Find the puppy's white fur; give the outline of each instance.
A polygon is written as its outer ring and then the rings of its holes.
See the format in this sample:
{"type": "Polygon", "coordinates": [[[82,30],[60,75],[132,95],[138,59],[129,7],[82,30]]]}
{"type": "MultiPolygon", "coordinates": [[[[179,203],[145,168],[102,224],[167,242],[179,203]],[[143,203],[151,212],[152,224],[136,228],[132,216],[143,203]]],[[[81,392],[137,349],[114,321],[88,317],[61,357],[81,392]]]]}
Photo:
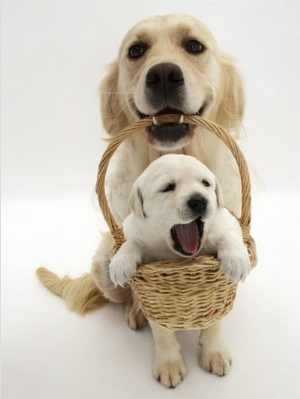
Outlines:
{"type": "Polygon", "coordinates": [[[204,223],[204,227],[201,246],[195,255],[206,254],[216,255],[220,261],[225,275],[234,281],[244,281],[249,271],[250,264],[248,254],[242,238],[241,229],[237,220],[224,206],[221,189],[214,175],[209,171],[207,167],[193,157],[182,155],[165,155],[149,165],[134,184],[130,198],[130,206],[132,211],[123,223],[123,227],[126,240],[112,260],[110,266],[110,277],[115,284],[123,286],[127,281],[135,275],[137,266],[144,263],[166,259],[174,259],[185,255],[176,250],[171,234],[171,230],[174,225],[190,223],[199,216],[192,211],[188,205],[188,201],[196,196],[207,199],[207,208],[201,218],[204,223]],[[175,188],[168,191],[164,189],[170,185],[175,188]]]}

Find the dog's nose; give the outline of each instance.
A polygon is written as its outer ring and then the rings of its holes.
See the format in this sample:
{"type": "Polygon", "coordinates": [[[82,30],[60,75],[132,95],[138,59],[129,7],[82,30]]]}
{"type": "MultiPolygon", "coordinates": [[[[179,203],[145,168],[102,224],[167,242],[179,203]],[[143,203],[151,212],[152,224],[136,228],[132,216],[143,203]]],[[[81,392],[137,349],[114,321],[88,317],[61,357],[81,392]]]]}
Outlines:
{"type": "Polygon", "coordinates": [[[187,203],[189,207],[195,214],[202,215],[206,211],[208,203],[207,199],[198,194],[196,194],[189,199],[187,203]]]}
{"type": "Polygon", "coordinates": [[[146,83],[147,87],[158,91],[167,95],[170,90],[174,91],[173,90],[183,85],[184,83],[184,79],[182,71],[178,66],[172,63],[161,63],[155,65],[149,69],[146,78],[146,83]]]}

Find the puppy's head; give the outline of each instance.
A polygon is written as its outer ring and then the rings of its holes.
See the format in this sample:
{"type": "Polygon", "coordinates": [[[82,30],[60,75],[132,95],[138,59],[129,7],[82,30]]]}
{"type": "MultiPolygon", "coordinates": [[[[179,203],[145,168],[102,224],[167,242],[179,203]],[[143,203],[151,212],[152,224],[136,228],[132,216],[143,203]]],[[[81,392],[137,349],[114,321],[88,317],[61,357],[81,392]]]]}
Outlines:
{"type": "Polygon", "coordinates": [[[129,200],[129,204],[133,212],[140,218],[144,220],[149,238],[153,235],[165,241],[173,251],[182,256],[193,256],[199,252],[205,224],[214,217],[217,208],[224,206],[221,188],[215,177],[206,166],[191,156],[181,155],[165,155],[151,163],[135,182],[129,200]]]}
{"type": "Polygon", "coordinates": [[[113,134],[118,132],[133,122],[148,116],[154,117],[161,114],[170,113],[178,115],[178,123],[157,125],[154,118],[154,123],[148,130],[149,142],[158,149],[164,150],[181,148],[189,143],[193,136],[194,127],[185,123],[180,123],[180,115],[185,114],[201,115],[214,121],[229,129],[238,127],[241,121],[244,107],[243,87],[241,78],[231,58],[220,51],[212,34],[202,23],[190,16],[173,14],[149,18],[138,23],[126,35],[120,47],[118,60],[112,64],[110,72],[101,85],[101,106],[103,122],[108,133],[113,134]]]}

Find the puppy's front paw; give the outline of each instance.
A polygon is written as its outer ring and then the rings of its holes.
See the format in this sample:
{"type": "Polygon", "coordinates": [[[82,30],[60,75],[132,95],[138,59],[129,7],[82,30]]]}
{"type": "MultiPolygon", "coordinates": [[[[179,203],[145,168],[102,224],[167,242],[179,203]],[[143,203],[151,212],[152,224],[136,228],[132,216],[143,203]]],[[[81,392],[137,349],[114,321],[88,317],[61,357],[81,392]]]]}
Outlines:
{"type": "Polygon", "coordinates": [[[233,282],[244,281],[249,273],[250,271],[250,263],[249,256],[246,249],[244,250],[240,250],[234,249],[236,250],[223,250],[222,253],[219,253],[218,256],[220,260],[224,275],[231,279],[233,282]]]}
{"type": "Polygon", "coordinates": [[[110,264],[109,268],[110,278],[115,285],[124,286],[127,282],[129,280],[135,275],[138,264],[138,260],[134,256],[128,255],[115,255],[110,264]]]}

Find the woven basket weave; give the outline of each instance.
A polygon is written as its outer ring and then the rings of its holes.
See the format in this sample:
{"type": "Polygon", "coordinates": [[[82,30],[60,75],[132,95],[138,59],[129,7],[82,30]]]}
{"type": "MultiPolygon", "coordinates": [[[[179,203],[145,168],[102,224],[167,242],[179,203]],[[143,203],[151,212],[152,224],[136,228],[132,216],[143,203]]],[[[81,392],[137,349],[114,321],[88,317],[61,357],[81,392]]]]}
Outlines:
{"type": "MultiPolygon", "coordinates": [[[[237,283],[233,283],[226,277],[222,273],[219,261],[214,256],[201,256],[196,258],[182,259],[152,263],[138,267],[137,273],[129,283],[138,299],[141,308],[147,318],[168,329],[173,330],[202,329],[210,326],[222,318],[232,309],[236,295],[237,283]]],[[[223,128],[216,124],[201,117],[184,115],[184,123],[200,126],[214,134],[226,144],[234,156],[240,171],[242,192],[242,208],[241,217],[238,219],[242,229],[244,242],[248,250],[251,266],[255,266],[257,262],[255,242],[250,235],[251,207],[250,178],[245,158],[233,138],[227,134],[223,128]]],[[[116,243],[116,251],[124,241],[124,237],[122,229],[118,227],[109,209],[105,194],[105,177],[110,159],[120,144],[134,133],[152,124],[151,118],[146,118],[126,128],[112,139],[100,161],[96,189],[101,209],[116,243]]],[[[161,115],[156,118],[160,123],[177,122],[179,116],[173,115],[161,115]]],[[[196,134],[201,134],[201,128],[199,133],[196,129],[196,134]]]]}

